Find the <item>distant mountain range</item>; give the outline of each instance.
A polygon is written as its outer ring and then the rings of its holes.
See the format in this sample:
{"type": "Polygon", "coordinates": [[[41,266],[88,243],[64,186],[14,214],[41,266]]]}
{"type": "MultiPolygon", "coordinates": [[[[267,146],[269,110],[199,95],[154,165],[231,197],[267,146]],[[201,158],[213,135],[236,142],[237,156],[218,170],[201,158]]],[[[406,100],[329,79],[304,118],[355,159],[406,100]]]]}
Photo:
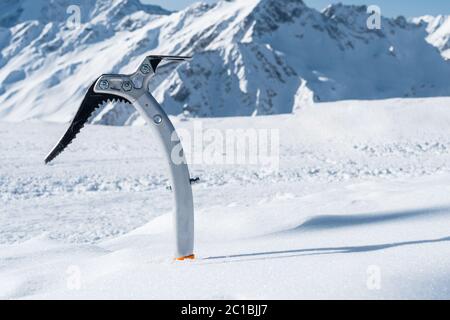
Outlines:
{"type": "MultiPolygon", "coordinates": [[[[382,30],[369,30],[366,25],[368,15],[366,6],[330,5],[321,12],[308,7],[300,0],[249,0],[221,1],[212,5],[197,3],[181,11],[172,13],[157,6],[143,5],[137,0],[3,0],[0,4],[0,120],[17,121],[32,119],[51,121],[68,121],[76,111],[87,87],[102,73],[132,73],[145,55],[154,54],[194,55],[193,61],[162,69],[160,75],[154,79],[150,89],[170,114],[197,117],[242,116],[289,113],[307,106],[309,101],[333,101],[347,99],[380,99],[398,97],[450,96],[450,63],[443,58],[450,58],[449,41],[449,19],[444,17],[423,17],[408,21],[402,17],[394,19],[382,18],[382,30]],[[73,30],[67,26],[67,7],[78,4],[81,9],[81,26],[73,30]]],[[[120,125],[138,123],[138,116],[127,104],[105,105],[93,121],[97,123],[120,125]]]]}

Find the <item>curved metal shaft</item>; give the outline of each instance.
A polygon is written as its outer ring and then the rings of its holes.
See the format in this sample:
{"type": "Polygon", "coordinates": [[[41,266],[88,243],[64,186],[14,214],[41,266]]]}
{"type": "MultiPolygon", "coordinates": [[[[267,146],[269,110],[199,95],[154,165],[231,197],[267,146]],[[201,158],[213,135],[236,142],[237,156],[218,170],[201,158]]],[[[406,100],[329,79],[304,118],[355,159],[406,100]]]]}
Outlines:
{"type": "Polygon", "coordinates": [[[94,87],[95,93],[108,94],[113,94],[129,100],[153,130],[159,141],[166,158],[168,165],[172,189],[174,194],[174,218],[176,245],[175,255],[177,259],[193,256],[194,244],[194,217],[193,196],[190,181],[190,176],[183,152],[180,140],[172,123],[166,113],[155,99],[148,91],[148,85],[150,78],[154,75],[159,64],[162,60],[182,61],[185,57],[157,57],[151,56],[146,58],[137,72],[131,75],[104,75],[98,79],[94,87]]]}
{"type": "Polygon", "coordinates": [[[193,255],[194,235],[194,219],[193,196],[190,181],[190,176],[179,137],[177,135],[173,125],[164,111],[159,104],[149,92],[134,102],[133,104],[140,114],[152,128],[159,140],[161,146],[169,165],[169,169],[172,189],[174,193],[174,220],[176,243],[176,259],[193,255]]]}

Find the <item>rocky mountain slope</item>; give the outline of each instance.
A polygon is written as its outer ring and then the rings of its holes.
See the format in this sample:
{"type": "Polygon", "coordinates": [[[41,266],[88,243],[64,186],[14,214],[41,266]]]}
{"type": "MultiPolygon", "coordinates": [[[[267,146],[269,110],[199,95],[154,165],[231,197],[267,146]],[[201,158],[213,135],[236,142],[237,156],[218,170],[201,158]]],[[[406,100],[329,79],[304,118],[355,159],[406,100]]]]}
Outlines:
{"type": "Polygon", "coordinates": [[[425,24],[427,32],[429,33],[427,40],[428,42],[436,47],[441,51],[444,58],[446,59],[450,59],[450,16],[439,15],[435,17],[433,16],[425,16],[413,19],[413,23],[421,23],[425,24]]]}
{"type": "MultiPolygon", "coordinates": [[[[332,101],[348,99],[379,99],[396,97],[450,96],[448,79],[450,64],[444,60],[435,48],[425,41],[426,33],[425,26],[407,22],[404,18],[391,19],[383,18],[381,30],[369,30],[366,25],[368,15],[365,6],[331,5],[322,12],[309,8],[300,0],[249,0],[221,1],[213,5],[197,3],[180,12],[170,13],[153,6],[144,6],[137,0],[65,1],[22,0],[0,8],[0,88],[0,120],[17,121],[32,119],[52,121],[68,121],[75,112],[86,89],[97,76],[103,73],[132,72],[146,54],[169,54],[194,55],[193,61],[162,69],[149,88],[170,114],[201,117],[261,115],[287,113],[307,107],[310,101],[332,101]],[[81,6],[81,25],[74,29],[67,26],[67,7],[74,3],[81,6]]],[[[126,105],[108,105],[95,117],[94,122],[120,125],[140,122],[133,109],[126,105]]]]}

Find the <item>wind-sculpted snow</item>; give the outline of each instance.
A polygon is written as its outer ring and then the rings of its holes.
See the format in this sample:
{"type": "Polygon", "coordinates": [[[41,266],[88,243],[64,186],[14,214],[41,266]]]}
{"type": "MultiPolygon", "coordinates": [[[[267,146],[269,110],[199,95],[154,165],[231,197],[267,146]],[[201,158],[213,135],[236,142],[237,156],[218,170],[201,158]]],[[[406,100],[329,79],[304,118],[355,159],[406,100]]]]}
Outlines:
{"type": "MultiPolygon", "coordinates": [[[[43,164],[45,156],[59,135],[66,130],[66,125],[37,122],[12,123],[0,122],[0,295],[2,299],[22,298],[85,298],[208,299],[212,298],[261,299],[329,298],[336,299],[449,299],[450,241],[450,186],[450,98],[400,99],[380,101],[350,101],[314,104],[294,115],[201,119],[204,129],[273,128],[280,132],[280,167],[278,171],[243,165],[210,165],[203,163],[191,167],[191,176],[200,178],[199,183],[193,185],[196,227],[196,261],[176,263],[172,260],[172,193],[168,190],[163,157],[147,127],[122,127],[88,126],[58,159],[48,167],[43,164]]],[[[176,127],[191,132],[199,119],[173,119],[176,127]]]]}
{"type": "MultiPolygon", "coordinates": [[[[264,115],[286,113],[302,109],[300,96],[302,92],[313,92],[314,101],[332,101],[350,99],[374,99],[398,97],[450,96],[448,81],[450,66],[443,60],[438,51],[425,41],[426,32],[423,26],[408,22],[403,18],[391,19],[383,18],[380,30],[369,30],[366,24],[368,16],[366,6],[331,5],[322,12],[309,8],[300,0],[280,1],[276,0],[222,1],[212,5],[197,3],[180,12],[170,13],[160,8],[140,4],[137,0],[59,1],[53,6],[46,1],[8,1],[0,17],[0,119],[14,121],[37,119],[62,122],[70,120],[90,83],[102,73],[132,72],[146,54],[169,54],[194,55],[194,60],[178,66],[167,66],[149,87],[170,114],[200,117],[264,115]],[[80,24],[75,28],[66,22],[73,19],[67,12],[69,5],[79,5],[81,14],[80,24]]],[[[93,119],[94,123],[122,125],[142,122],[128,105],[114,107],[109,106],[93,119]]]]}
{"type": "MultiPolygon", "coordinates": [[[[304,184],[310,185],[372,179],[394,179],[415,176],[428,176],[440,173],[450,172],[450,135],[446,134],[449,120],[447,109],[449,99],[438,99],[422,100],[407,99],[399,100],[331,103],[315,105],[294,116],[276,116],[259,118],[209,119],[202,121],[204,129],[212,128],[221,130],[259,127],[279,129],[282,140],[280,152],[280,169],[274,171],[251,166],[229,166],[197,165],[192,166],[192,177],[200,177],[201,183],[193,188],[206,189],[238,186],[250,188],[263,185],[304,184]],[[353,124],[355,118],[359,119],[359,125],[353,124]]],[[[39,203],[67,197],[97,197],[133,194],[167,198],[171,195],[167,190],[168,182],[164,169],[163,158],[153,137],[147,133],[147,127],[129,128],[114,128],[91,126],[85,129],[54,165],[44,166],[43,160],[57,138],[65,129],[65,125],[48,125],[36,123],[18,124],[3,123],[0,127],[0,145],[2,152],[0,174],[0,200],[7,209],[21,203],[39,203]]],[[[196,120],[176,121],[177,127],[191,130],[196,120]]],[[[0,236],[0,243],[7,240],[0,236]]]]}

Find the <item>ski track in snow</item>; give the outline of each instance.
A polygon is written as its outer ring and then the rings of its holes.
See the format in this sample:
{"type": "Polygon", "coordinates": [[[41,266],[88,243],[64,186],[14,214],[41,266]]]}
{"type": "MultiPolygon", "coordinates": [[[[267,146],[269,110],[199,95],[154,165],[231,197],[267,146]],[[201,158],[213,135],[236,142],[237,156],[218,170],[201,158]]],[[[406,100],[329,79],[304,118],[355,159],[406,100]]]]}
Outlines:
{"type": "MultiPolygon", "coordinates": [[[[347,101],[315,105],[296,114],[252,118],[202,119],[204,128],[260,128],[279,129],[282,143],[280,149],[280,171],[274,172],[243,166],[192,166],[191,175],[201,177],[201,182],[193,186],[196,211],[196,261],[176,264],[172,260],[171,197],[164,171],[164,164],[148,128],[88,126],[60,157],[50,167],[43,164],[44,157],[65,129],[66,125],[36,122],[0,124],[0,298],[230,298],[236,299],[295,298],[450,298],[450,219],[450,125],[449,98],[427,99],[399,99],[379,101],[347,101]],[[74,266],[80,272],[81,288],[75,291],[69,284],[74,266]],[[368,286],[372,269],[380,273],[380,288],[368,286]]],[[[195,120],[183,121],[173,118],[177,128],[192,129],[195,120]]]]}

